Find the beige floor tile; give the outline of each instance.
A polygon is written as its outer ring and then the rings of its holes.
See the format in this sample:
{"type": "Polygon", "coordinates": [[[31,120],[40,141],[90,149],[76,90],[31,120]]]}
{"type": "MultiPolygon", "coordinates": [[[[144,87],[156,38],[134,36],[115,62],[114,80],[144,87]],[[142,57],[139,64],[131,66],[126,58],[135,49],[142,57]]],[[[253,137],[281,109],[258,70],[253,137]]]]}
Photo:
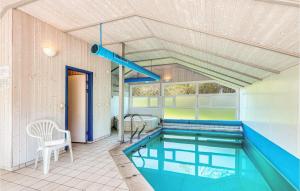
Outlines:
{"type": "Polygon", "coordinates": [[[16,184],[13,184],[13,186],[9,188],[8,188],[4,191],[20,191],[26,188],[26,187],[16,184]]]}
{"type": "Polygon", "coordinates": [[[43,180],[41,180],[39,181],[34,184],[30,185],[31,188],[35,189],[39,189],[45,186],[50,183],[50,182],[43,180]]]}
{"type": "Polygon", "coordinates": [[[99,178],[97,181],[96,179],[97,183],[104,184],[106,184],[109,180],[110,182],[110,178],[103,176],[99,177],[99,178]]]}
{"type": "Polygon", "coordinates": [[[8,182],[4,180],[0,180],[0,189],[1,191],[4,190],[10,190],[18,186],[21,186],[10,182],[8,182]]]}
{"type": "Polygon", "coordinates": [[[25,176],[19,177],[21,178],[15,181],[14,182],[14,183],[19,184],[23,186],[26,186],[27,187],[32,185],[38,182],[40,180],[29,176],[23,175],[25,176]]]}
{"type": "Polygon", "coordinates": [[[108,151],[118,145],[117,136],[115,135],[102,140],[101,140],[91,144],[73,144],[73,149],[75,160],[73,163],[70,162],[69,153],[62,153],[59,157],[59,161],[55,162],[51,161],[50,171],[48,175],[44,175],[42,167],[43,167],[42,162],[39,162],[37,170],[35,170],[33,165],[20,169],[14,172],[4,171],[6,170],[0,170],[0,191],[5,190],[5,191],[9,190],[13,191],[18,190],[52,190],[59,191],[72,190],[76,191],[81,190],[108,190],[106,191],[115,190],[126,191],[128,189],[118,170],[116,165],[113,160],[108,151]]]}
{"type": "Polygon", "coordinates": [[[11,172],[9,171],[8,171],[0,169],[0,176],[6,174],[11,172]]]}
{"type": "Polygon", "coordinates": [[[87,180],[88,178],[93,176],[93,174],[85,172],[82,172],[75,177],[83,180],[87,180]]]}
{"type": "Polygon", "coordinates": [[[113,191],[117,188],[115,187],[113,187],[106,185],[105,184],[101,190],[102,191],[113,191]]]}
{"type": "Polygon", "coordinates": [[[35,189],[27,187],[23,188],[22,187],[21,191],[37,191],[35,189]]]}
{"type": "Polygon", "coordinates": [[[3,181],[4,180],[11,182],[14,182],[22,178],[24,176],[16,173],[7,173],[9,174],[5,174],[0,177],[3,181]]]}
{"type": "Polygon", "coordinates": [[[60,185],[56,183],[52,183],[52,182],[40,188],[39,189],[39,190],[44,191],[51,191],[55,189],[60,186],[60,185]]]}
{"type": "Polygon", "coordinates": [[[96,183],[95,183],[91,184],[91,185],[87,187],[86,191],[95,191],[102,190],[105,186],[102,184],[96,183]]]}
{"type": "Polygon", "coordinates": [[[79,191],[79,189],[69,187],[62,185],[59,186],[52,190],[55,191],[79,191]]]}
{"type": "Polygon", "coordinates": [[[54,180],[53,182],[60,184],[63,184],[72,179],[72,177],[61,175],[59,179],[54,180]]]}
{"type": "Polygon", "coordinates": [[[52,182],[55,182],[55,180],[59,179],[64,175],[57,174],[54,174],[50,175],[51,176],[45,178],[44,180],[52,182]]]}
{"type": "Polygon", "coordinates": [[[85,189],[93,183],[87,181],[76,178],[72,178],[72,179],[64,183],[65,186],[67,186],[82,190],[85,189]]]}
{"type": "Polygon", "coordinates": [[[113,187],[117,187],[123,183],[123,180],[119,179],[116,179],[112,178],[104,185],[112,186],[113,187]]]}

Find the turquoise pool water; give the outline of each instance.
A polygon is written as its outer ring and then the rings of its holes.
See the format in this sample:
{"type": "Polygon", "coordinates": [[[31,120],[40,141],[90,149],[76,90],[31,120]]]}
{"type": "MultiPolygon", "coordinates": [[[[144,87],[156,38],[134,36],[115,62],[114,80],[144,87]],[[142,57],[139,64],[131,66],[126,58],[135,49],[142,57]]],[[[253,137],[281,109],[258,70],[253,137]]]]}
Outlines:
{"type": "Polygon", "coordinates": [[[219,139],[212,140],[202,136],[194,135],[166,134],[160,134],[145,145],[129,153],[128,156],[134,164],[156,191],[271,191],[270,187],[266,181],[244,151],[241,144],[237,144],[238,141],[230,139],[219,139]]]}

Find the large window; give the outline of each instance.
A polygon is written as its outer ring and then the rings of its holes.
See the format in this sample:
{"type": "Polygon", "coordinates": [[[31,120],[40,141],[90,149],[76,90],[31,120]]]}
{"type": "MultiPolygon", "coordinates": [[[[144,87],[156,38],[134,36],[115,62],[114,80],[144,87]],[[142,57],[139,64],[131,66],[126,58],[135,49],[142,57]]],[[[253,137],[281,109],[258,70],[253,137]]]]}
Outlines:
{"type": "Polygon", "coordinates": [[[131,103],[132,107],[137,108],[157,107],[159,106],[159,99],[160,91],[159,84],[155,84],[151,85],[145,85],[133,86],[132,89],[131,103]]]}
{"type": "Polygon", "coordinates": [[[226,87],[222,85],[215,83],[200,83],[199,86],[199,94],[212,94],[229,93],[235,93],[235,90],[231,88],[226,87]]]}
{"type": "Polygon", "coordinates": [[[159,91],[160,93],[159,85],[157,84],[153,84],[155,85],[144,85],[134,86],[132,89],[132,96],[159,96],[159,91]]]}
{"type": "Polygon", "coordinates": [[[237,97],[234,89],[226,87],[216,83],[201,83],[200,85],[199,83],[198,108],[198,119],[203,120],[234,120],[236,119],[236,115],[237,97]]]}
{"type": "Polygon", "coordinates": [[[131,108],[160,108],[164,118],[173,119],[189,119],[212,120],[236,120],[237,118],[238,96],[237,98],[236,90],[219,84],[214,82],[193,82],[195,83],[162,84],[162,90],[160,90],[160,84],[138,85],[131,86],[131,108]],[[162,91],[163,96],[160,96],[160,91],[162,91]]]}
{"type": "Polygon", "coordinates": [[[195,107],[197,102],[196,97],[196,84],[169,84],[164,86],[164,118],[175,119],[195,119],[196,117],[195,107]]]}
{"type": "Polygon", "coordinates": [[[165,85],[164,88],[164,96],[169,96],[186,95],[192,95],[196,93],[196,84],[172,84],[170,85],[165,85]]]}

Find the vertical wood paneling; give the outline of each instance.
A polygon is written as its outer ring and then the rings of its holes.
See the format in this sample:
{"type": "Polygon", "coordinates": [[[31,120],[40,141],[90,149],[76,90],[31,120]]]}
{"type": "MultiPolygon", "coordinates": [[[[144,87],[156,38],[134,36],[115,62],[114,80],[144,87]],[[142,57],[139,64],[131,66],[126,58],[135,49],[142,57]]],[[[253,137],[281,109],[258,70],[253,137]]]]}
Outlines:
{"type": "Polygon", "coordinates": [[[12,118],[11,114],[12,110],[11,105],[12,101],[11,97],[12,89],[11,91],[12,85],[11,77],[12,63],[11,55],[12,51],[12,10],[8,10],[0,19],[0,168],[10,169],[11,165],[11,150],[12,128],[12,118]]]}
{"type": "Polygon", "coordinates": [[[111,76],[110,72],[111,68],[110,62],[101,59],[90,54],[90,46],[85,42],[60,31],[49,25],[20,11],[15,10],[13,13],[13,68],[13,131],[13,165],[14,167],[32,160],[36,147],[35,142],[26,135],[26,124],[37,119],[47,118],[56,121],[63,129],[65,122],[65,66],[68,65],[94,72],[94,107],[94,139],[109,135],[110,133],[110,114],[111,76]],[[58,54],[54,57],[48,57],[43,54],[42,48],[49,46],[53,47],[58,50],[58,54]]]}

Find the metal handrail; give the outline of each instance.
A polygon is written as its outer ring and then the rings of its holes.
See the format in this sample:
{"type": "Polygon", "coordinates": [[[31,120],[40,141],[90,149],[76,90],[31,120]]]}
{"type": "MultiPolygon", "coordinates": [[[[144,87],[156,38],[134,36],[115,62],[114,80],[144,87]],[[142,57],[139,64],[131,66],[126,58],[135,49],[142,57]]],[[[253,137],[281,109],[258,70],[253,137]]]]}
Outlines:
{"type": "Polygon", "coordinates": [[[146,126],[146,122],[145,124],[143,117],[142,119],[141,115],[137,114],[128,114],[123,118],[126,119],[127,117],[131,117],[131,125],[130,132],[131,134],[130,139],[130,143],[132,143],[133,138],[138,131],[139,129],[138,127],[133,133],[133,120],[135,116],[139,117],[143,124],[143,126],[141,130],[139,131],[138,135],[138,139],[140,139],[140,136],[142,132],[145,128],[146,126]]]}
{"type": "Polygon", "coordinates": [[[131,133],[130,142],[131,144],[132,142],[132,140],[136,133],[137,133],[138,129],[138,127],[132,135],[131,133]]]}
{"type": "MultiPolygon", "coordinates": [[[[145,123],[142,117],[140,117],[142,116],[138,114],[134,114],[132,115],[131,116],[131,131],[132,133],[133,124],[133,120],[135,116],[139,117],[142,123],[143,123],[143,127],[141,131],[140,131],[138,135],[139,135],[138,138],[139,139],[140,138],[140,134],[143,129],[145,128],[144,123],[145,123]]],[[[130,139],[130,143],[132,143],[132,140],[134,136],[138,130],[138,127],[135,132],[130,139]]]]}
{"type": "Polygon", "coordinates": [[[138,134],[138,139],[140,139],[140,136],[142,132],[145,128],[146,126],[146,122],[143,122],[143,126],[139,133],[138,134]]]}

